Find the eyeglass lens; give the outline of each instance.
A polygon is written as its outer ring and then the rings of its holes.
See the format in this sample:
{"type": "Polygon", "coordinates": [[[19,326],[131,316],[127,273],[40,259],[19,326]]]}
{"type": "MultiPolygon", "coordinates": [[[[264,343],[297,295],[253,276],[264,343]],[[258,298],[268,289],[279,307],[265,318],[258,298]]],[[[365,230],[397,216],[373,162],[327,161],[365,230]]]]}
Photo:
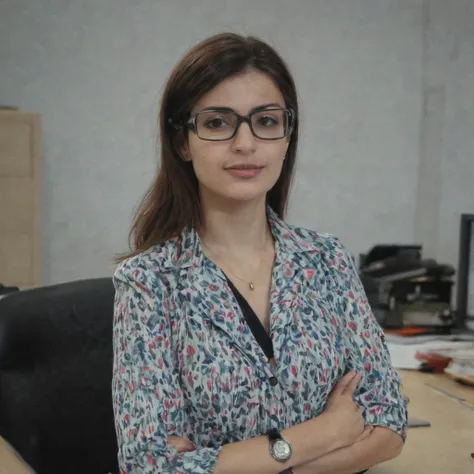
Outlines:
{"type": "MultiPolygon", "coordinates": [[[[196,131],[198,136],[203,139],[210,140],[224,140],[229,139],[233,136],[239,121],[238,115],[230,111],[205,111],[196,114],[196,131]]],[[[289,115],[286,109],[273,109],[254,112],[251,116],[251,127],[255,136],[262,139],[278,139],[286,136],[288,131],[289,115]]]]}

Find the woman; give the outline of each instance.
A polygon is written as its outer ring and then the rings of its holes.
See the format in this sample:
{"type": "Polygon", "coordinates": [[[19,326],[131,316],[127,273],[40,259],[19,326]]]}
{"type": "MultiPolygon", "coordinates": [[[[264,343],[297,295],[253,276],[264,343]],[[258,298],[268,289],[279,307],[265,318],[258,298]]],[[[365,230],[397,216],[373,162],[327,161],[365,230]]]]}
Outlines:
{"type": "Polygon", "coordinates": [[[357,472],[399,455],[405,435],[406,411],[398,376],[392,368],[381,330],[372,314],[348,252],[335,237],[287,225],[283,220],[296,156],[298,129],[298,105],[294,81],[284,62],[272,48],[256,38],[221,33],[195,46],[173,70],[163,95],[160,114],[161,164],[154,182],[137,213],[132,230],[135,250],[123,259],[115,273],[114,368],[113,391],[121,473],[329,473],[357,472]]]}

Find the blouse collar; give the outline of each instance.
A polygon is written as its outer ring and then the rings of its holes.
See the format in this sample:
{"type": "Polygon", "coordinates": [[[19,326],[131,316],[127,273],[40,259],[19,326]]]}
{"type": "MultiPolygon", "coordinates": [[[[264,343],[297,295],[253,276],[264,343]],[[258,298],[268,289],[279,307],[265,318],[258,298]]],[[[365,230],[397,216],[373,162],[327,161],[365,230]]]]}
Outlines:
{"type": "MultiPolygon", "coordinates": [[[[291,225],[284,222],[271,207],[267,206],[267,216],[270,226],[271,231],[275,240],[276,248],[277,253],[283,253],[287,256],[306,252],[315,251],[314,244],[314,239],[307,239],[291,225]]],[[[170,262],[172,266],[184,268],[192,266],[199,266],[202,264],[204,257],[201,241],[197,232],[193,227],[187,227],[182,232],[179,240],[180,248],[176,257],[174,265],[170,262]]]]}

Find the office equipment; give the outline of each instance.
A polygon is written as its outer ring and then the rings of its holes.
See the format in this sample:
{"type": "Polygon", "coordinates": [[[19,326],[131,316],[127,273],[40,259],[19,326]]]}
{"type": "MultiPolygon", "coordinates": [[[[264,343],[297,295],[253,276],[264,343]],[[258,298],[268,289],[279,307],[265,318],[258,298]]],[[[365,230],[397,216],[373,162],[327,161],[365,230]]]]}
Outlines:
{"type": "Polygon", "coordinates": [[[449,330],[453,323],[451,300],[453,281],[455,270],[452,266],[440,263],[435,260],[422,258],[422,247],[418,245],[377,245],[362,257],[359,270],[361,279],[376,318],[385,328],[424,327],[442,330],[449,330]]]}
{"type": "Polygon", "coordinates": [[[474,214],[462,214],[460,222],[458,277],[457,276],[456,320],[456,326],[461,329],[468,328],[474,331],[474,235],[474,214]]]}

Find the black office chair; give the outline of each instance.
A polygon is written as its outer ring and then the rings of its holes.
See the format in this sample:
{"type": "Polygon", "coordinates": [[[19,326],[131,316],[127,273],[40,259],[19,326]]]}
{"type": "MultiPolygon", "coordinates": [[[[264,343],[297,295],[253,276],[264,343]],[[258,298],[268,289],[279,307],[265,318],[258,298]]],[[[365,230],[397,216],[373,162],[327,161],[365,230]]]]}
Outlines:
{"type": "Polygon", "coordinates": [[[117,445],[114,426],[111,389],[113,355],[112,350],[112,332],[114,288],[110,278],[79,281],[12,293],[0,300],[0,433],[39,474],[99,474],[118,473],[117,458],[117,445]]]}

